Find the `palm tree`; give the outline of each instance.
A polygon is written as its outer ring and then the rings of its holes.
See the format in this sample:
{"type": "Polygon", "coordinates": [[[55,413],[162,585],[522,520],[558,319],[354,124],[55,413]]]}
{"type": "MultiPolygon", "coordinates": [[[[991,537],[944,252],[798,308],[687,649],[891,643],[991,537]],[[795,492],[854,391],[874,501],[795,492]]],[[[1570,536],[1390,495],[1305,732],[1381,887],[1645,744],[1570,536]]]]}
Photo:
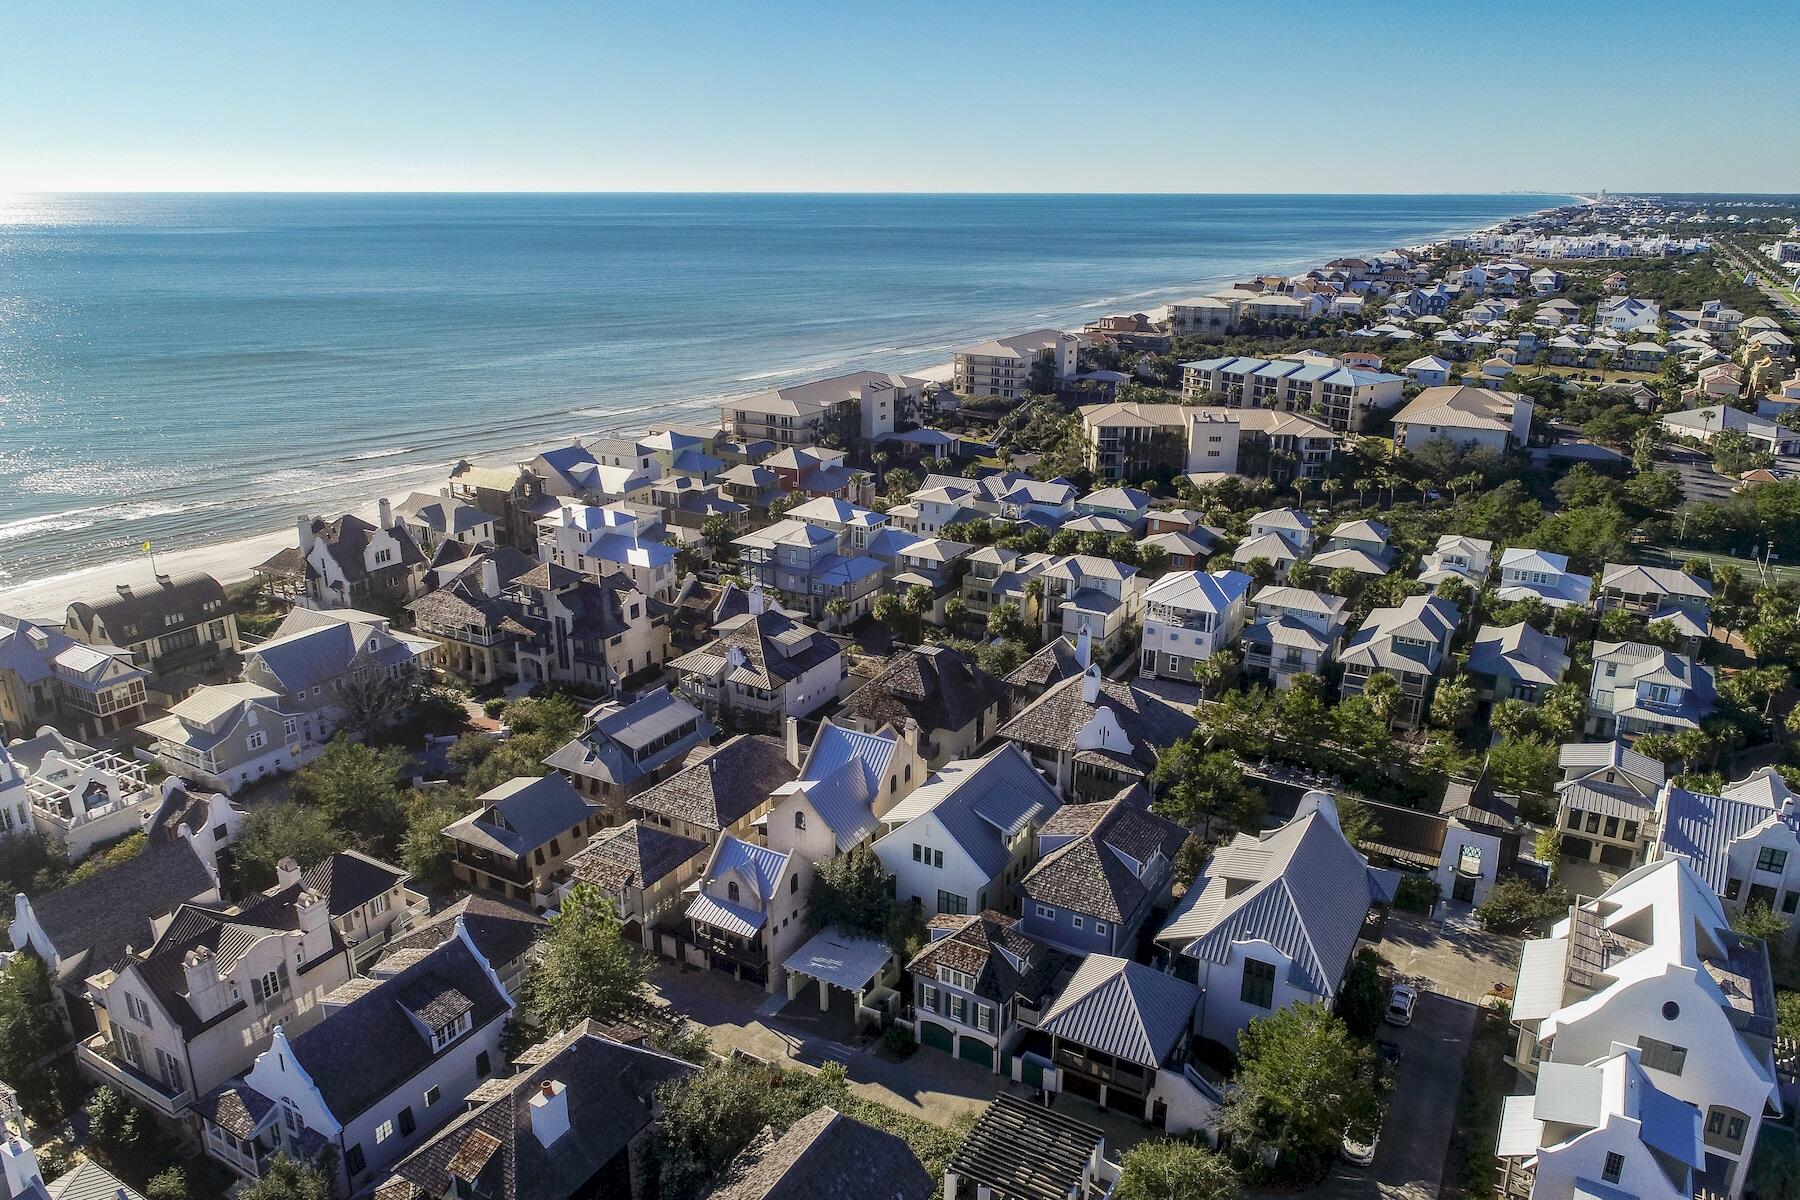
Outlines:
{"type": "Polygon", "coordinates": [[[1342,482],[1334,477],[1323,482],[1322,489],[1329,503],[1335,507],[1336,499],[1343,487],[1342,482]]]}
{"type": "Polygon", "coordinates": [[[1210,699],[1215,688],[1231,676],[1237,665],[1236,653],[1231,649],[1222,649],[1197,662],[1192,669],[1193,676],[1202,689],[1202,696],[1210,699]]]}
{"type": "Polygon", "coordinates": [[[1383,673],[1371,676],[1365,684],[1362,693],[1374,714],[1390,727],[1398,709],[1401,697],[1399,682],[1391,675],[1383,673]]]}

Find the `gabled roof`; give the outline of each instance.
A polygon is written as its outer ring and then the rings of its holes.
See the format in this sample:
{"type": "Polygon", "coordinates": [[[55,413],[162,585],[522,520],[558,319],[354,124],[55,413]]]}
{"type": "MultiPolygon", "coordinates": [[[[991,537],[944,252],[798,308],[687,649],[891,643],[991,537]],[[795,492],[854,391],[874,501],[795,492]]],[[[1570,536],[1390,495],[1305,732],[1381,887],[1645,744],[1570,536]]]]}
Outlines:
{"type": "Polygon", "coordinates": [[[1095,954],[1085,959],[1067,985],[1046,1010],[1039,1027],[1055,1037],[1148,1068],[1159,1068],[1187,1035],[1200,994],[1197,986],[1145,965],[1109,955],[1095,954]]]}
{"type": "Polygon", "coordinates": [[[1706,884],[1721,896],[1726,893],[1730,875],[1729,854],[1734,843],[1770,825],[1781,825],[1800,836],[1800,812],[1791,804],[1781,808],[1768,807],[1754,799],[1717,796],[1667,785],[1658,800],[1662,815],[1659,850],[1653,857],[1676,855],[1686,858],[1706,884]]]}
{"type": "Polygon", "coordinates": [[[288,1043],[294,1058],[311,1078],[334,1117],[344,1124],[380,1103],[437,1057],[430,1038],[420,1032],[413,1020],[446,1023],[468,1013],[473,1033],[511,1010],[510,1000],[495,982],[488,967],[460,936],[452,936],[436,949],[392,977],[384,979],[354,1001],[333,1011],[288,1043]]]}
{"type": "Polygon", "coordinates": [[[1523,621],[1508,627],[1485,625],[1480,628],[1470,649],[1466,670],[1474,674],[1544,686],[1554,685],[1560,681],[1570,662],[1564,640],[1541,632],[1523,621]]]}
{"type": "Polygon", "coordinates": [[[931,940],[906,966],[916,976],[931,978],[943,966],[973,977],[973,994],[1003,1004],[1017,996],[1036,1007],[1064,966],[1071,961],[1069,957],[1019,933],[1016,928],[1018,918],[990,911],[969,915],[939,914],[929,922],[931,940]]]}
{"type": "Polygon", "coordinates": [[[988,1105],[951,1160],[948,1172],[978,1188],[987,1188],[997,1200],[1064,1200],[1084,1194],[1092,1161],[1105,1144],[1101,1130],[1017,1095],[1002,1092],[988,1105]]]}
{"type": "Polygon", "coordinates": [[[569,860],[568,866],[575,880],[592,884],[609,893],[617,893],[629,888],[648,889],[706,850],[705,843],[635,819],[622,825],[601,831],[577,854],[569,860]]]}
{"type": "Polygon", "coordinates": [[[1029,899],[1128,927],[1139,924],[1158,898],[1142,879],[1155,857],[1171,863],[1187,836],[1186,829],[1120,796],[1106,802],[1065,806],[1047,821],[1039,833],[1040,845],[1051,846],[1019,883],[1020,892],[1029,899]]]}
{"type": "Polygon", "coordinates": [[[878,726],[889,723],[900,729],[908,719],[916,721],[923,730],[955,732],[968,726],[999,704],[1005,695],[1003,683],[957,651],[941,646],[903,647],[884,663],[878,674],[844,701],[842,711],[846,716],[878,726]]]}
{"type": "Polygon", "coordinates": [[[822,723],[796,780],[777,788],[772,796],[778,804],[787,795],[803,792],[809,804],[833,833],[840,853],[861,843],[878,826],[872,805],[880,795],[889,765],[900,740],[888,725],[873,734],[843,727],[828,720],[822,723]]]}
{"type": "Polygon", "coordinates": [[[1283,826],[1259,837],[1242,834],[1214,854],[1201,878],[1191,887],[1157,938],[1184,953],[1213,962],[1226,962],[1233,942],[1266,940],[1292,959],[1288,982],[1318,996],[1334,996],[1371,904],[1390,901],[1398,879],[1390,872],[1370,867],[1365,857],[1348,843],[1337,823],[1335,804],[1322,793],[1308,793],[1321,803],[1283,826]]]}
{"type": "Polygon", "coordinates": [[[339,850],[304,870],[302,879],[305,887],[326,900],[328,913],[334,919],[352,911],[409,880],[411,876],[407,871],[355,850],[339,850]]]}
{"type": "Polygon", "coordinates": [[[775,789],[797,777],[797,769],[788,761],[782,741],[762,735],[739,735],[716,748],[711,754],[627,801],[630,806],[645,812],[678,819],[702,829],[717,830],[728,828],[759,806],[768,802],[775,789]]]}
{"type": "Polygon", "coordinates": [[[1178,705],[1130,683],[1100,679],[1095,701],[1085,699],[1085,675],[1077,675],[1051,687],[999,729],[999,736],[1023,744],[1061,752],[1076,751],[1079,737],[1101,708],[1107,710],[1132,744],[1132,757],[1147,769],[1154,762],[1158,748],[1186,735],[1196,724],[1193,716],[1178,705]]]}
{"type": "Polygon", "coordinates": [[[92,601],[78,601],[69,605],[69,615],[91,628],[97,619],[115,643],[128,644],[199,624],[226,614],[226,595],[219,581],[205,573],[187,573],[171,577],[160,577],[155,587],[139,589],[126,587],[110,596],[92,601]]]}
{"type": "Polygon", "coordinates": [[[519,959],[528,952],[547,927],[547,920],[528,907],[490,895],[475,893],[463,897],[425,922],[394,938],[384,949],[378,965],[402,954],[413,956],[428,952],[442,943],[460,923],[469,940],[489,963],[498,969],[519,959]]]}
{"type": "Polygon", "coordinates": [[[588,1193],[609,1163],[653,1124],[658,1086],[686,1077],[698,1068],[647,1046],[619,1041],[622,1032],[589,1019],[535,1048],[529,1064],[509,1079],[489,1081],[468,1109],[394,1165],[388,1179],[373,1194],[380,1200],[420,1200],[452,1194],[452,1175],[473,1172],[472,1193],[490,1200],[564,1200],[588,1193]],[[568,1130],[546,1148],[533,1132],[532,1103],[546,1083],[560,1086],[568,1117],[568,1130]]]}
{"type": "Polygon", "coordinates": [[[690,672],[766,689],[775,689],[842,653],[834,639],[777,611],[766,609],[759,613],[736,618],[720,627],[720,635],[712,642],[675,660],[670,666],[678,672],[690,672]]]}
{"type": "Polygon", "coordinates": [[[742,1150],[727,1168],[708,1200],[930,1200],[939,1183],[928,1174],[908,1144],[898,1136],[845,1115],[827,1105],[800,1119],[778,1138],[769,1128],[742,1150]]]}
{"type": "Polygon", "coordinates": [[[208,866],[185,837],[152,838],[135,856],[56,891],[29,899],[36,921],[56,951],[59,979],[79,979],[117,965],[128,946],[143,949],[153,944],[153,923],[182,904],[216,891],[218,885],[208,866]]]}
{"type": "Polygon", "coordinates": [[[475,798],[482,807],[442,830],[446,837],[513,858],[521,858],[586,821],[600,806],[583,798],[563,776],[553,774],[539,778],[517,777],[475,798]]]}
{"type": "Polygon", "coordinates": [[[944,766],[882,816],[885,824],[902,827],[885,836],[902,838],[905,823],[929,814],[988,878],[998,877],[1011,860],[1010,840],[1020,829],[1040,823],[1061,805],[1055,793],[1018,747],[1009,743],[999,746],[981,758],[955,761],[944,766]]]}

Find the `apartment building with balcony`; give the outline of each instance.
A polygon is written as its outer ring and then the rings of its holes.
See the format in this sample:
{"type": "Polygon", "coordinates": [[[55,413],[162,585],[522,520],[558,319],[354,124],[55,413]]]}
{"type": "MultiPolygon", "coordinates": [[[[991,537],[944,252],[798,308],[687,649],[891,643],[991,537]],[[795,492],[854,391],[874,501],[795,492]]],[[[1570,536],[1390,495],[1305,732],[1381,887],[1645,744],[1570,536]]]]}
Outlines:
{"type": "Polygon", "coordinates": [[[1374,414],[1391,409],[1401,401],[1405,379],[1388,373],[1350,366],[1340,359],[1308,351],[1290,357],[1268,360],[1246,356],[1224,356],[1182,364],[1181,395],[1186,404],[1213,405],[1236,409],[1272,409],[1309,415],[1334,432],[1359,432],[1374,414]]]}
{"type": "Polygon", "coordinates": [[[870,441],[895,432],[904,423],[916,418],[930,380],[885,372],[861,371],[797,385],[771,389],[728,403],[721,408],[721,425],[728,436],[737,439],[764,439],[781,448],[810,446],[834,436],[845,447],[857,439],[870,441]]]}
{"type": "Polygon", "coordinates": [[[1115,482],[1146,478],[1166,469],[1204,477],[1232,474],[1282,483],[1296,476],[1321,478],[1328,467],[1338,435],[1319,421],[1298,412],[1211,407],[1188,404],[1149,404],[1122,402],[1081,408],[1090,468],[1099,479],[1115,482]]]}
{"type": "Polygon", "coordinates": [[[1035,392],[1050,393],[1076,376],[1079,337],[1052,329],[1042,329],[1003,338],[990,340],[955,352],[953,388],[960,395],[1020,398],[1035,392]]]}

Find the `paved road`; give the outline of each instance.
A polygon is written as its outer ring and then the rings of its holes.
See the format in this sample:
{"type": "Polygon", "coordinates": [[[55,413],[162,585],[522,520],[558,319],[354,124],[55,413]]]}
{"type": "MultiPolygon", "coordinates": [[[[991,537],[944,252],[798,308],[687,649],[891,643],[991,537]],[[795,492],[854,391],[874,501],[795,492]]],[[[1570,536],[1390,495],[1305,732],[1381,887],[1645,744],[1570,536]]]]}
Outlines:
{"type": "Polygon", "coordinates": [[[1403,1053],[1383,1130],[1372,1166],[1360,1168],[1338,1161],[1313,1195],[1330,1200],[1369,1200],[1376,1197],[1433,1200],[1438,1194],[1463,1074],[1463,1067],[1477,1011],[1473,1004],[1427,991],[1420,998],[1413,1024],[1403,1029],[1384,1028],[1382,1036],[1402,1045],[1403,1053]]]}
{"type": "Polygon", "coordinates": [[[1729,497],[1736,482],[1715,469],[1709,457],[1695,450],[1683,447],[1670,447],[1666,452],[1667,461],[1679,475],[1685,500],[1692,503],[1716,502],[1729,497]]]}

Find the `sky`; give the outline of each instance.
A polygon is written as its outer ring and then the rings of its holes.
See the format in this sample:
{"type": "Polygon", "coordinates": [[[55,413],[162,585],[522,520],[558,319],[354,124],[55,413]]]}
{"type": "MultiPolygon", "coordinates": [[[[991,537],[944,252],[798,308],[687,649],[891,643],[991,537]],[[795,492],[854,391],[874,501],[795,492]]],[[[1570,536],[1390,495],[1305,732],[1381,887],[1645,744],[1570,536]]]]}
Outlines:
{"type": "Polygon", "coordinates": [[[6,0],[0,7],[0,192],[309,190],[1167,192],[1800,191],[1800,2],[1385,0],[1091,4],[1017,0],[891,1],[654,0],[626,5],[529,0],[310,0],[284,4],[222,0],[6,0]]]}

